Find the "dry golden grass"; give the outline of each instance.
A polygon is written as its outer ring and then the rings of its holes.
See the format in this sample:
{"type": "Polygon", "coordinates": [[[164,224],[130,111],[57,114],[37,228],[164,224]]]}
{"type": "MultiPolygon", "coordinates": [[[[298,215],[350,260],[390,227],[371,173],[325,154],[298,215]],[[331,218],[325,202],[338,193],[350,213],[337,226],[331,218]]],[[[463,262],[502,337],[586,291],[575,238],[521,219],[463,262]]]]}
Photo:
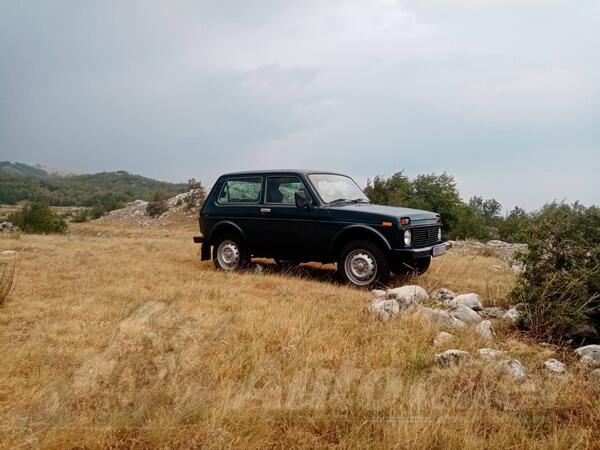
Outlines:
{"type": "MultiPolygon", "coordinates": [[[[267,270],[228,275],[214,270],[210,262],[200,262],[190,236],[196,231],[192,224],[146,230],[90,223],[73,226],[68,236],[21,236],[19,240],[0,238],[0,250],[17,250],[18,285],[0,313],[0,446],[58,448],[87,447],[156,448],[232,447],[475,448],[555,448],[598,447],[600,408],[599,386],[565,351],[536,344],[507,329],[490,345],[469,328],[455,332],[455,338],[444,348],[434,348],[431,341],[440,330],[414,314],[383,324],[365,312],[370,294],[328,281],[329,273],[321,269],[304,269],[292,277],[267,270]],[[478,348],[490,346],[504,350],[527,366],[529,377],[523,384],[506,378],[477,358],[458,369],[438,369],[432,360],[436,351],[457,347],[475,353],[478,348]],[[543,359],[556,355],[569,365],[567,376],[549,376],[542,367],[543,359]]],[[[493,257],[449,255],[436,262],[428,275],[417,280],[429,290],[443,285],[459,292],[479,292],[487,304],[505,305],[513,275],[493,257]]]]}

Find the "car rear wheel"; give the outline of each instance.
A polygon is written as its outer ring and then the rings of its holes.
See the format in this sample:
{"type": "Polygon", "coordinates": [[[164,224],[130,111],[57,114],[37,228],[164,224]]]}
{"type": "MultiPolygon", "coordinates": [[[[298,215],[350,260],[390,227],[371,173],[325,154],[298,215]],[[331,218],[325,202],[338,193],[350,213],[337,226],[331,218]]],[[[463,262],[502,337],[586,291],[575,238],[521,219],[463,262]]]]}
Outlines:
{"type": "Polygon", "coordinates": [[[238,236],[227,234],[218,238],[214,247],[215,249],[213,257],[215,268],[226,271],[235,271],[245,266],[249,260],[249,256],[243,241],[238,236]]]}
{"type": "Polygon", "coordinates": [[[360,287],[368,288],[378,286],[385,285],[389,279],[389,266],[386,256],[379,246],[370,241],[362,240],[358,240],[350,243],[341,250],[337,264],[338,272],[344,282],[360,287]]]}

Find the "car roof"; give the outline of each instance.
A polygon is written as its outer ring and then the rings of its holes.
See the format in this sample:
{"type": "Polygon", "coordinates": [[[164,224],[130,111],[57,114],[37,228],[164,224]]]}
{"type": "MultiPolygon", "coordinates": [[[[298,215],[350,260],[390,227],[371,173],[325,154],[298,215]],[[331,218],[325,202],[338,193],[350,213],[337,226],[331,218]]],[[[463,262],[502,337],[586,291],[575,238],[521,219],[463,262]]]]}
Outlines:
{"type": "Polygon", "coordinates": [[[336,172],[325,170],[299,169],[279,169],[275,170],[264,170],[242,171],[226,173],[222,175],[222,177],[254,175],[267,175],[294,174],[300,174],[305,175],[318,173],[321,174],[330,174],[334,175],[349,176],[344,174],[336,172]]]}

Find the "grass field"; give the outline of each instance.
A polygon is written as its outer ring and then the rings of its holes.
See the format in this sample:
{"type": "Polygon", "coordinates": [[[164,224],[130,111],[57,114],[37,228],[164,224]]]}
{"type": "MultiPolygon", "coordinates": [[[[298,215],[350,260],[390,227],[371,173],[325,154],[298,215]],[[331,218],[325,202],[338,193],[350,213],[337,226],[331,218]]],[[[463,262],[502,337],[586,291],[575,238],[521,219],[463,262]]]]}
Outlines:
{"type": "MultiPolygon", "coordinates": [[[[196,230],[193,224],[184,223],[164,229],[142,229],[111,224],[74,224],[67,236],[40,236],[0,237],[0,250],[17,250],[17,287],[0,312],[0,447],[37,448],[180,448],[347,447],[358,448],[600,448],[600,387],[574,360],[570,351],[535,343],[499,323],[495,343],[486,342],[470,328],[460,329],[446,347],[434,348],[432,340],[440,330],[420,316],[409,314],[383,324],[365,311],[371,294],[336,284],[328,267],[307,267],[296,273],[280,273],[267,264],[235,275],[216,272],[210,262],[199,262],[191,237],[196,230]],[[455,370],[436,367],[433,354],[447,348],[459,348],[475,354],[481,346],[503,349],[526,366],[529,378],[519,383],[497,372],[479,358],[455,370]],[[566,376],[548,374],[542,364],[547,357],[556,357],[569,364],[566,376]]],[[[428,274],[416,281],[429,291],[440,286],[460,292],[479,292],[487,305],[507,306],[514,274],[493,256],[450,254],[437,260],[428,274]]],[[[396,278],[394,286],[407,282],[396,278]]]]}

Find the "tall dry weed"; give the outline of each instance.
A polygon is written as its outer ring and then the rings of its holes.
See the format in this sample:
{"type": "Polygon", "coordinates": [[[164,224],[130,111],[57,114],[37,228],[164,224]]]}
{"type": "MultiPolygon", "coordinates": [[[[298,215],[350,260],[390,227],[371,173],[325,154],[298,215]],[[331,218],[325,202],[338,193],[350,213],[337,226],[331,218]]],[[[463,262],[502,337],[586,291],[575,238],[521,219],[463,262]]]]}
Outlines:
{"type": "Polygon", "coordinates": [[[10,294],[14,286],[15,282],[15,264],[14,260],[9,262],[0,262],[0,306],[4,303],[10,294]]]}

